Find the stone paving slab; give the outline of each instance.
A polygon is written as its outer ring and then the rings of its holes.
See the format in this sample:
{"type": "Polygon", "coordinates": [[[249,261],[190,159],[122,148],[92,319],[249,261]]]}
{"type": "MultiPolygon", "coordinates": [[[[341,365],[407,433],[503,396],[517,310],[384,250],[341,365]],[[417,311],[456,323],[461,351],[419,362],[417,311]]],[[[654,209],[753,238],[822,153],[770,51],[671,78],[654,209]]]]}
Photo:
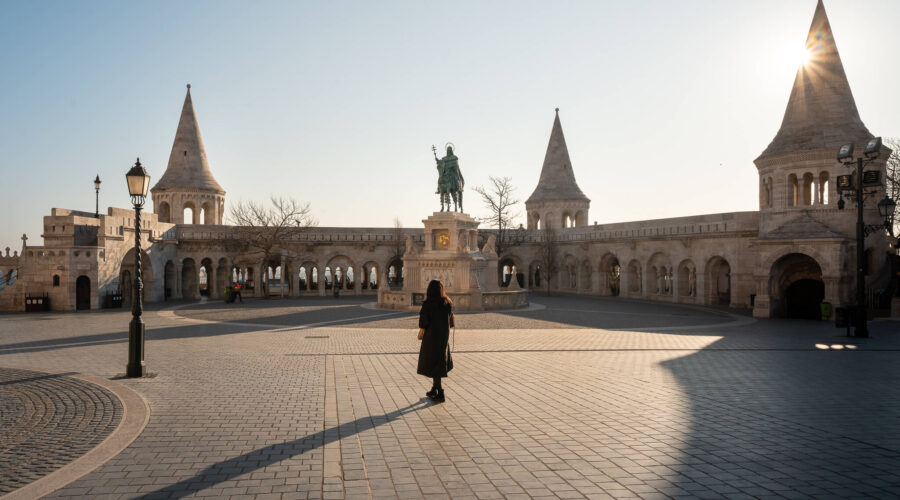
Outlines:
{"type": "MultiPolygon", "coordinates": [[[[829,324],[787,321],[761,321],[739,326],[666,331],[614,331],[575,324],[568,328],[494,329],[489,322],[456,332],[455,368],[446,383],[448,402],[437,406],[422,399],[429,382],[414,373],[417,347],[413,329],[367,328],[354,319],[374,312],[357,307],[315,318],[317,323],[343,318],[342,322],[318,326],[258,324],[263,315],[225,324],[184,318],[165,310],[148,312],[147,361],[156,378],[122,381],[149,399],[154,413],[143,434],[128,448],[94,472],[56,492],[53,497],[176,498],[190,496],[281,498],[430,497],[536,497],[577,498],[897,496],[900,488],[900,324],[872,323],[873,339],[846,339],[829,324]]],[[[0,363],[64,369],[112,376],[125,370],[127,313],[46,316],[49,321],[17,315],[14,329],[8,317],[0,317],[0,363]],[[63,320],[69,326],[64,331],[53,325],[63,320]]],[[[670,324],[689,327],[677,316],[670,324]]]]}
{"type": "Polygon", "coordinates": [[[105,388],[67,375],[6,368],[0,368],[0,494],[9,493],[47,475],[80,457],[98,445],[116,428],[122,417],[122,405],[118,398],[105,388]]]}

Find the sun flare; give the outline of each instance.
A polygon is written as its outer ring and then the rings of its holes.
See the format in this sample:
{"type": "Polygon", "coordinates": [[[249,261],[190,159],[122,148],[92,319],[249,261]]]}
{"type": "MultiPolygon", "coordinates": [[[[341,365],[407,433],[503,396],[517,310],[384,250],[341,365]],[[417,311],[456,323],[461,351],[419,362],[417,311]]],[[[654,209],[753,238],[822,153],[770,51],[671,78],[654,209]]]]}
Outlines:
{"type": "Polygon", "coordinates": [[[795,61],[798,66],[803,66],[807,64],[811,60],[812,54],[806,47],[796,50],[792,57],[795,61]]]}

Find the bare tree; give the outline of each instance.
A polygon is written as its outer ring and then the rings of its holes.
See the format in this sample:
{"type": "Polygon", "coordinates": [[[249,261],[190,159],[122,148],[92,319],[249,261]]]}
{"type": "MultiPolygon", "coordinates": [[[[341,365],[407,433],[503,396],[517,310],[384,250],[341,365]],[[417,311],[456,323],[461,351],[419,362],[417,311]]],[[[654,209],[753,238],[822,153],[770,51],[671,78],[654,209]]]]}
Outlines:
{"type": "Polygon", "coordinates": [[[484,206],[488,211],[489,216],[479,217],[479,220],[489,225],[495,232],[495,250],[502,259],[504,252],[524,242],[525,231],[515,227],[514,220],[521,214],[514,208],[521,201],[513,196],[515,190],[510,177],[489,177],[490,185],[486,188],[482,186],[476,187],[475,191],[481,195],[484,206]]]}
{"type": "MultiPolygon", "coordinates": [[[[885,143],[892,151],[886,162],[886,195],[896,202],[900,201],[900,139],[894,138],[886,138],[885,143]]],[[[889,230],[893,236],[900,234],[900,217],[897,217],[897,209],[891,215],[889,219],[889,230]]]]}
{"type": "Polygon", "coordinates": [[[547,225],[541,232],[541,239],[539,242],[538,255],[541,266],[542,279],[545,279],[547,295],[551,294],[551,278],[555,276],[559,269],[559,261],[557,236],[555,230],[547,225]]]}
{"type": "Polygon", "coordinates": [[[394,245],[393,258],[401,259],[405,251],[405,242],[403,238],[403,225],[399,217],[395,216],[393,223],[393,235],[394,245]]]}
{"type": "MultiPolygon", "coordinates": [[[[292,198],[277,197],[273,195],[270,199],[271,206],[251,201],[246,202],[240,201],[231,205],[230,216],[230,222],[234,225],[238,240],[244,251],[256,251],[262,254],[263,262],[268,262],[276,249],[293,235],[309,227],[317,225],[317,221],[312,217],[309,203],[302,203],[292,198]]],[[[260,276],[260,283],[263,283],[265,277],[260,276]]],[[[283,277],[286,270],[282,270],[283,277]]]]}

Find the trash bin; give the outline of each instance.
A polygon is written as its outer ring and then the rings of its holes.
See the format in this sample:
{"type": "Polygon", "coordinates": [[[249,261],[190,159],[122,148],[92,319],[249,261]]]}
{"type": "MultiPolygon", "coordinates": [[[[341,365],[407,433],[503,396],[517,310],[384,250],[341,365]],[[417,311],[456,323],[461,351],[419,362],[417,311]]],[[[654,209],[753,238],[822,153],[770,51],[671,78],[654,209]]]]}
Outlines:
{"type": "Polygon", "coordinates": [[[833,308],[831,302],[824,301],[820,304],[821,318],[824,319],[828,319],[832,316],[833,308]]]}

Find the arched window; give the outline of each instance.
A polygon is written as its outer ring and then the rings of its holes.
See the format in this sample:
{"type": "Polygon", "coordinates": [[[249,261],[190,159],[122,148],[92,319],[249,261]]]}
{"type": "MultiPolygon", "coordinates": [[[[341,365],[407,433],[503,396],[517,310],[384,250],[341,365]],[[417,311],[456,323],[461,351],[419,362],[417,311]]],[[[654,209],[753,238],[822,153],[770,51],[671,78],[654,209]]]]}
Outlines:
{"type": "Polygon", "coordinates": [[[829,172],[821,172],[819,176],[819,202],[824,205],[829,204],[829,172]]]}
{"type": "Polygon", "coordinates": [[[163,222],[167,223],[170,222],[170,205],[166,202],[161,202],[158,212],[158,218],[159,222],[163,222]]]}
{"type": "Polygon", "coordinates": [[[805,173],[803,179],[803,205],[812,205],[813,199],[813,175],[810,173],[805,173]]]}
{"type": "Polygon", "coordinates": [[[788,206],[796,206],[799,204],[800,198],[799,186],[797,176],[794,174],[790,174],[788,177],[788,206]]]}
{"type": "Polygon", "coordinates": [[[192,224],[194,219],[194,210],[192,205],[186,205],[183,210],[183,224],[192,224]]]}
{"type": "Polygon", "coordinates": [[[538,216],[536,216],[535,219],[535,228],[539,230],[540,229],[542,229],[541,224],[541,218],[538,216]]]}
{"type": "Polygon", "coordinates": [[[59,275],[54,275],[53,278],[53,286],[56,287],[60,286],[60,279],[59,275]]]}

